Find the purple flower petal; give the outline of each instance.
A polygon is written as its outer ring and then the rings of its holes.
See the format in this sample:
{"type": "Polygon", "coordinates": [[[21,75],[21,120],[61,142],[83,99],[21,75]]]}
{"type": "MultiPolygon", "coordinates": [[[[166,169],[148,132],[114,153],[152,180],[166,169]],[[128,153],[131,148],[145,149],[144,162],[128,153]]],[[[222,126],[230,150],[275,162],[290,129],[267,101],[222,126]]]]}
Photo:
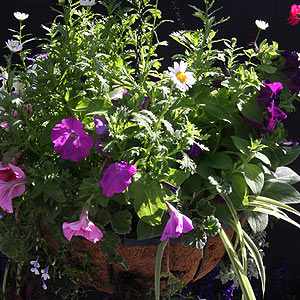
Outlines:
{"type": "Polygon", "coordinates": [[[108,122],[103,116],[96,115],[94,116],[95,130],[96,134],[103,135],[107,135],[109,132],[108,127],[105,125],[109,123],[108,122]]]}
{"type": "Polygon", "coordinates": [[[193,225],[192,224],[192,220],[187,217],[174,208],[170,203],[166,202],[169,211],[170,217],[166,225],[160,240],[162,241],[167,239],[168,237],[173,238],[177,238],[183,233],[189,232],[190,231],[194,229],[193,225]]]}
{"type": "Polygon", "coordinates": [[[282,83],[280,82],[275,82],[271,83],[269,79],[267,79],[262,83],[266,86],[261,88],[260,93],[257,98],[258,101],[261,106],[265,106],[266,107],[270,105],[272,101],[275,101],[275,104],[278,105],[279,103],[279,97],[280,93],[283,88],[282,83]]]}
{"type": "Polygon", "coordinates": [[[94,138],[89,136],[82,128],[83,124],[78,120],[74,117],[69,117],[71,118],[63,119],[60,123],[55,125],[52,131],[51,139],[54,144],[54,151],[60,154],[63,159],[70,159],[73,161],[80,161],[86,158],[89,154],[89,149],[93,147],[94,142],[94,138]]]}
{"type": "Polygon", "coordinates": [[[134,165],[128,165],[126,162],[122,161],[121,162],[117,162],[112,164],[104,171],[104,175],[100,181],[100,185],[103,189],[103,194],[107,196],[112,196],[116,193],[120,193],[124,191],[131,183],[131,177],[136,171],[136,166],[134,165]]]}

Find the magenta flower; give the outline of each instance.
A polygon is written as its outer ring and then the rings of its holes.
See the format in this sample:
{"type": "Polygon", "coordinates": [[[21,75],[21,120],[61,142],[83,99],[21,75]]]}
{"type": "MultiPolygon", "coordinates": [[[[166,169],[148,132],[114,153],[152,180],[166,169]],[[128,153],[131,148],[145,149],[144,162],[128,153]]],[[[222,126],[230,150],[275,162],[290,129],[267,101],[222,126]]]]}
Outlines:
{"type": "Polygon", "coordinates": [[[174,208],[170,203],[166,202],[170,216],[170,218],[167,223],[160,239],[162,241],[166,240],[168,237],[173,238],[177,238],[183,233],[189,232],[190,231],[194,229],[193,225],[192,224],[192,220],[187,217],[174,208]]]}
{"type": "Polygon", "coordinates": [[[128,165],[126,162],[122,161],[121,162],[117,162],[112,164],[104,171],[104,175],[100,181],[100,185],[103,189],[103,194],[107,196],[112,196],[116,193],[120,193],[124,191],[131,183],[131,177],[136,171],[136,166],[134,165],[128,165]]]}
{"type": "Polygon", "coordinates": [[[94,142],[94,138],[89,136],[82,128],[83,124],[78,120],[74,116],[66,119],[62,119],[61,123],[55,125],[52,131],[51,139],[54,144],[54,151],[60,154],[63,159],[70,159],[73,161],[80,161],[86,158],[89,154],[89,149],[93,147],[94,142]]]}
{"type": "Polygon", "coordinates": [[[0,161],[0,207],[5,211],[9,213],[13,213],[12,203],[12,199],[16,197],[21,196],[25,191],[25,176],[23,171],[19,167],[9,164],[4,166],[0,161]]]}
{"type": "MultiPolygon", "coordinates": [[[[18,161],[18,160],[20,157],[22,153],[23,152],[19,152],[13,151],[12,157],[10,163],[14,165],[17,165],[18,161]]],[[[3,154],[3,158],[5,158],[5,157],[10,155],[10,151],[8,151],[3,154]]]]}
{"type": "Polygon", "coordinates": [[[280,95],[280,93],[283,88],[283,86],[281,82],[270,82],[269,78],[268,80],[267,78],[263,83],[265,86],[260,89],[260,93],[257,98],[258,101],[261,106],[265,106],[266,107],[270,105],[273,100],[274,100],[275,105],[278,105],[280,101],[279,97],[280,95]]]}
{"type": "Polygon", "coordinates": [[[80,216],[80,220],[75,222],[70,223],[64,222],[62,226],[63,233],[66,238],[70,241],[73,235],[74,236],[81,236],[94,243],[98,242],[103,236],[102,232],[101,231],[94,223],[89,220],[88,215],[88,209],[84,208],[80,216]]]}

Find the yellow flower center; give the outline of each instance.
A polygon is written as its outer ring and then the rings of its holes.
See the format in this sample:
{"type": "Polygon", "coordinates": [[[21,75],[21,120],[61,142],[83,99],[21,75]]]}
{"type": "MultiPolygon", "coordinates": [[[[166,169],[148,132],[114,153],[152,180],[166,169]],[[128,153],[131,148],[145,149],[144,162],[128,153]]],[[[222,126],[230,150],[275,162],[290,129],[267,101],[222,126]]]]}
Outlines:
{"type": "Polygon", "coordinates": [[[177,79],[182,83],[184,83],[185,82],[187,77],[185,73],[181,72],[178,72],[176,75],[177,79]]]}

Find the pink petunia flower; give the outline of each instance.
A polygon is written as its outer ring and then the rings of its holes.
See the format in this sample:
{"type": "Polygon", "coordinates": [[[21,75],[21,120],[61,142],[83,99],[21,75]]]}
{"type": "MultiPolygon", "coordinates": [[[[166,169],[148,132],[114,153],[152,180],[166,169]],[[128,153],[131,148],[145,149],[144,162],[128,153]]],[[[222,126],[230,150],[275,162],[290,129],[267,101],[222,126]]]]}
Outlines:
{"type": "Polygon", "coordinates": [[[84,208],[80,216],[80,220],[75,222],[70,223],[64,222],[62,226],[63,233],[66,238],[70,241],[73,236],[81,236],[94,243],[98,242],[103,236],[102,232],[101,231],[94,223],[89,220],[88,215],[88,208],[84,208]]]}
{"type": "Polygon", "coordinates": [[[171,203],[166,202],[170,216],[170,218],[167,223],[160,239],[160,241],[165,241],[168,237],[173,238],[177,238],[183,233],[189,232],[190,231],[194,229],[194,228],[192,224],[192,220],[182,214],[170,204],[171,203]]]}
{"type": "Polygon", "coordinates": [[[21,196],[25,191],[25,175],[23,171],[18,167],[11,164],[4,165],[0,161],[0,207],[5,211],[9,213],[13,213],[12,203],[12,199],[16,197],[21,196]]]}
{"type": "Polygon", "coordinates": [[[89,154],[89,149],[93,147],[94,142],[94,138],[89,136],[83,129],[83,124],[78,120],[74,116],[66,119],[62,119],[61,123],[55,125],[52,131],[51,139],[54,144],[54,151],[60,154],[63,159],[70,159],[73,161],[80,161],[86,158],[89,154]]]}
{"type": "Polygon", "coordinates": [[[288,24],[293,25],[295,25],[299,23],[300,7],[300,5],[292,4],[289,14],[289,17],[287,18],[288,22],[288,24]]]}
{"type": "Polygon", "coordinates": [[[104,171],[104,175],[100,181],[100,185],[103,189],[103,194],[107,196],[113,196],[115,192],[116,193],[120,193],[124,191],[131,183],[131,177],[136,171],[136,166],[134,165],[128,165],[126,162],[122,161],[121,162],[117,162],[112,164],[104,171]]]}

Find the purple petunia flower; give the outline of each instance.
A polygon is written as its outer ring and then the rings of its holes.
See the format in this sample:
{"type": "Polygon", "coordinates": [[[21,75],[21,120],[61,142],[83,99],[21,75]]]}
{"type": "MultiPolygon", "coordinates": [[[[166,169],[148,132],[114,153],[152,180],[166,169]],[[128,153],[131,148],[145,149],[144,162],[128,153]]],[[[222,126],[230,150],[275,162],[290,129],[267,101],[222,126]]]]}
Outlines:
{"type": "Polygon", "coordinates": [[[143,109],[150,110],[151,102],[149,97],[147,96],[144,97],[144,101],[141,105],[142,110],[143,109]]]}
{"type": "Polygon", "coordinates": [[[248,43],[247,46],[248,49],[253,49],[255,52],[256,53],[260,52],[259,51],[259,49],[257,43],[254,41],[252,41],[248,43]]]}
{"type": "Polygon", "coordinates": [[[267,107],[268,113],[268,119],[267,117],[264,121],[265,126],[267,131],[274,131],[276,128],[276,121],[279,121],[285,119],[287,116],[284,112],[274,105],[274,102],[272,102],[270,106],[267,107]]]}
{"type": "Polygon", "coordinates": [[[282,67],[282,71],[288,75],[291,75],[299,68],[300,64],[299,58],[297,52],[293,51],[294,52],[290,52],[286,50],[281,54],[285,59],[285,64],[283,68],[282,67]]]}
{"type": "Polygon", "coordinates": [[[279,146],[288,147],[294,147],[300,144],[298,143],[300,142],[294,141],[285,141],[287,142],[283,142],[279,144],[279,146]]]}
{"type": "Polygon", "coordinates": [[[220,195],[216,195],[214,199],[213,200],[215,204],[225,204],[226,202],[220,195]]]}
{"type": "Polygon", "coordinates": [[[183,233],[189,232],[190,231],[194,229],[193,225],[192,224],[192,220],[182,214],[170,204],[171,203],[166,202],[170,216],[170,218],[167,223],[160,239],[160,241],[165,241],[168,237],[173,238],[177,238],[183,233]]]}
{"type": "Polygon", "coordinates": [[[247,122],[249,126],[254,127],[252,128],[262,129],[263,125],[263,124],[253,121],[247,118],[242,114],[240,112],[240,117],[245,121],[247,122]]]}
{"type": "Polygon", "coordinates": [[[101,142],[102,144],[102,139],[99,137],[98,137],[95,142],[94,149],[98,152],[104,156],[107,156],[108,154],[108,153],[103,151],[102,149],[101,142]]]}
{"type": "Polygon", "coordinates": [[[83,129],[83,124],[78,120],[74,116],[66,119],[62,119],[61,123],[55,125],[52,130],[51,139],[54,144],[54,151],[60,154],[63,159],[70,159],[73,161],[80,161],[86,158],[89,154],[89,149],[93,147],[94,142],[94,138],[89,136],[83,129]]]}
{"type": "Polygon", "coordinates": [[[108,123],[108,121],[102,116],[96,115],[94,116],[95,130],[96,134],[103,135],[107,135],[109,132],[108,127],[106,126],[108,123]]]}
{"type": "Polygon", "coordinates": [[[186,153],[190,158],[194,158],[198,156],[199,156],[199,154],[203,151],[195,142],[190,148],[190,150],[186,151],[186,153]]]}
{"type": "Polygon", "coordinates": [[[103,194],[107,196],[112,196],[116,193],[120,193],[124,191],[131,183],[131,176],[136,173],[136,166],[134,165],[128,165],[127,162],[121,161],[122,162],[117,162],[110,165],[104,172],[104,174],[100,181],[100,185],[103,189],[103,194]]]}
{"type": "Polygon", "coordinates": [[[288,78],[287,77],[286,83],[287,81],[287,85],[292,95],[293,94],[298,94],[300,91],[300,69],[298,69],[293,73],[292,77],[288,78]]]}
{"type": "Polygon", "coordinates": [[[274,100],[275,105],[278,105],[279,103],[279,97],[280,93],[283,88],[282,83],[280,82],[275,82],[271,83],[269,79],[266,79],[263,83],[265,86],[260,89],[260,93],[257,98],[258,101],[261,106],[265,106],[266,107],[270,105],[273,100],[274,100]]]}
{"type": "Polygon", "coordinates": [[[161,184],[169,190],[176,195],[179,188],[179,187],[176,186],[171,184],[171,183],[164,181],[162,181],[161,184]]]}

